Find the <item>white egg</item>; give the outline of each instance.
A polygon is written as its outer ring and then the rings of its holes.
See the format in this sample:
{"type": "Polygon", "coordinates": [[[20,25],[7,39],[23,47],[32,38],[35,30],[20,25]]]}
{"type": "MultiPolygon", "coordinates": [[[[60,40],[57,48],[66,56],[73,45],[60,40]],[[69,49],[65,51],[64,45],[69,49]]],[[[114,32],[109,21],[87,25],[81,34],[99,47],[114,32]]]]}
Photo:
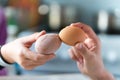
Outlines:
{"type": "Polygon", "coordinates": [[[44,54],[48,54],[55,53],[58,48],[60,47],[61,43],[61,41],[58,35],[59,34],[53,33],[48,33],[50,34],[41,35],[43,36],[39,37],[35,44],[35,51],[38,53],[44,54]]]}

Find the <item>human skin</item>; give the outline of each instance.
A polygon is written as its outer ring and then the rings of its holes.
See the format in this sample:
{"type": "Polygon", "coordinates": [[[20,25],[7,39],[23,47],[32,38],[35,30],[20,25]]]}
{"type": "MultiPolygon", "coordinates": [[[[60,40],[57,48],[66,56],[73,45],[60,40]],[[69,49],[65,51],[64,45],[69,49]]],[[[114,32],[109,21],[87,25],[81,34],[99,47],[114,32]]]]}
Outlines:
{"type": "Polygon", "coordinates": [[[115,80],[112,74],[111,74],[105,69],[101,55],[101,44],[99,39],[90,26],[87,25],[82,23],[74,23],[70,25],[72,25],[80,28],[86,33],[87,37],[87,38],[83,43],[79,43],[74,46],[69,50],[69,55],[70,53],[71,58],[77,62],[77,65],[80,71],[84,74],[88,76],[93,80],[115,80]]]}
{"type": "Polygon", "coordinates": [[[11,63],[15,63],[15,62],[17,63],[23,68],[27,70],[30,70],[36,67],[44,64],[48,61],[54,58],[55,57],[54,53],[52,54],[47,55],[41,54],[37,54],[29,49],[34,42],[40,37],[43,35],[47,34],[46,33],[45,31],[42,31],[38,33],[35,33],[31,35],[25,37],[19,38],[2,46],[1,51],[1,53],[3,57],[7,62],[11,63]]]}

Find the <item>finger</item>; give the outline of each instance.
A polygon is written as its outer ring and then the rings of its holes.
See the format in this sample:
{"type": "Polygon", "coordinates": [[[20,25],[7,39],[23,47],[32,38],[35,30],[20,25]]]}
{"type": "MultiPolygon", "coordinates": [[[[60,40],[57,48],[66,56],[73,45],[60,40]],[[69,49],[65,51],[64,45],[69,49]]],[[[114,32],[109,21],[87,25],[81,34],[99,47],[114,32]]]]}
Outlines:
{"type": "Polygon", "coordinates": [[[88,49],[90,49],[94,46],[96,46],[96,44],[93,40],[88,38],[88,40],[87,38],[84,42],[88,49]]]}
{"type": "Polygon", "coordinates": [[[84,64],[78,61],[77,62],[77,66],[82,73],[83,71],[84,64]]]}
{"type": "Polygon", "coordinates": [[[79,60],[81,60],[83,58],[80,54],[80,52],[77,48],[73,47],[72,47],[74,54],[77,58],[79,60]]]}
{"type": "Polygon", "coordinates": [[[42,54],[37,54],[37,57],[35,61],[44,61],[42,62],[48,61],[54,58],[55,58],[55,54],[53,53],[52,53],[48,55],[42,54]]]}
{"type": "Polygon", "coordinates": [[[37,32],[31,35],[21,38],[21,40],[23,43],[24,44],[31,44],[36,41],[39,36],[40,38],[40,36],[45,34],[46,33],[44,29],[43,31],[39,32],[40,33],[37,32]]]}
{"type": "Polygon", "coordinates": [[[36,53],[32,52],[31,50],[27,48],[23,48],[22,53],[24,56],[24,58],[32,60],[36,60],[37,56],[36,53]]]}
{"type": "Polygon", "coordinates": [[[79,22],[77,23],[70,24],[73,26],[79,27],[86,33],[89,38],[93,39],[93,40],[98,42],[99,40],[97,36],[91,27],[85,24],[79,22]]]}
{"type": "Polygon", "coordinates": [[[43,60],[44,59],[34,60],[32,59],[27,57],[27,58],[22,56],[22,59],[19,63],[18,61],[19,66],[20,64],[22,68],[23,67],[25,69],[29,70],[33,69],[33,68],[44,64],[48,61],[54,58],[52,57],[55,55],[51,55],[51,56],[43,60]]]}
{"type": "Polygon", "coordinates": [[[24,69],[28,70],[32,70],[37,67],[41,65],[27,65],[23,67],[24,69]]]}
{"type": "Polygon", "coordinates": [[[34,66],[41,65],[42,65],[46,63],[47,62],[42,60],[40,61],[35,61],[27,59],[24,61],[26,62],[25,65],[33,66],[32,65],[34,66]]]}
{"type": "Polygon", "coordinates": [[[79,50],[79,54],[80,52],[81,54],[84,58],[88,58],[91,54],[91,53],[86,46],[82,43],[78,43],[75,47],[79,50]]]}
{"type": "Polygon", "coordinates": [[[75,55],[74,51],[72,49],[72,48],[68,50],[69,52],[70,57],[74,60],[77,61],[78,61],[77,57],[75,55]]]}
{"type": "Polygon", "coordinates": [[[37,66],[25,64],[26,65],[21,65],[22,68],[26,70],[31,70],[35,68],[36,66],[37,68],[37,66]]]}
{"type": "Polygon", "coordinates": [[[22,59],[18,62],[17,62],[20,66],[26,70],[30,70],[34,68],[36,64],[37,63],[35,63],[29,59],[23,58],[22,56],[22,59]],[[33,66],[34,66],[34,67],[33,68],[33,66]]]}
{"type": "Polygon", "coordinates": [[[50,60],[54,58],[55,56],[55,54],[46,55],[42,54],[38,54],[34,53],[28,49],[24,50],[23,54],[24,52],[24,57],[29,60],[36,62],[45,62],[50,60]]]}
{"type": "Polygon", "coordinates": [[[32,65],[37,66],[38,65],[42,65],[54,58],[53,56],[49,56],[51,57],[41,59],[35,60],[26,59],[27,66],[28,65],[32,65]]]}
{"type": "Polygon", "coordinates": [[[43,31],[42,31],[36,36],[36,40],[41,36],[47,33],[46,32],[44,29],[43,31]]]}

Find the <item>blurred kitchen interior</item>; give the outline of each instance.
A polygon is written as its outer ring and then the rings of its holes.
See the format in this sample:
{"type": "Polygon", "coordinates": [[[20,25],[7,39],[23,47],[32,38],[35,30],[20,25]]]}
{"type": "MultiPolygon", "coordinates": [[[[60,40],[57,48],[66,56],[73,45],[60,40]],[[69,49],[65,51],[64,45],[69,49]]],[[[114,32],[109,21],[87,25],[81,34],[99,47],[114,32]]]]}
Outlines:
{"type": "MultiPolygon", "coordinates": [[[[102,54],[105,66],[109,71],[116,75],[120,75],[120,29],[120,1],[118,0],[0,0],[0,6],[2,6],[4,8],[6,17],[7,18],[8,38],[7,42],[13,40],[18,37],[32,33],[36,31],[46,30],[48,33],[53,32],[58,32],[63,28],[75,22],[82,22],[87,24],[91,26],[98,36],[100,37],[102,45],[102,54]]],[[[16,69],[16,65],[14,69],[11,69],[14,67],[9,68],[9,75],[20,75],[19,70],[20,69],[16,69]]],[[[80,71],[75,71],[78,72],[80,71]]]]}

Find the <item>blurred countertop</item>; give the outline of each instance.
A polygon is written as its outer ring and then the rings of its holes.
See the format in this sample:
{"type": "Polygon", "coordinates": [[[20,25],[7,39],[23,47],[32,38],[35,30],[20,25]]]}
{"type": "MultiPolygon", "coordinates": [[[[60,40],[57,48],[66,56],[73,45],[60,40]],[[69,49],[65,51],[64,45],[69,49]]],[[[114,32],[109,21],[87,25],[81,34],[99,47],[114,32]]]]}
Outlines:
{"type": "Polygon", "coordinates": [[[62,74],[48,75],[41,75],[37,76],[39,75],[35,76],[28,76],[30,75],[22,76],[10,76],[0,77],[0,80],[75,80],[73,79],[78,80],[90,80],[87,76],[83,75],[78,73],[79,74],[62,74]]]}
{"type": "MultiPolygon", "coordinates": [[[[0,77],[0,80],[90,80],[90,78],[86,76],[79,73],[75,74],[75,73],[71,74],[61,74],[47,75],[40,75],[32,76],[28,75],[20,76],[6,76],[0,77]]],[[[116,77],[116,80],[120,80],[120,77],[116,77]]]]}

